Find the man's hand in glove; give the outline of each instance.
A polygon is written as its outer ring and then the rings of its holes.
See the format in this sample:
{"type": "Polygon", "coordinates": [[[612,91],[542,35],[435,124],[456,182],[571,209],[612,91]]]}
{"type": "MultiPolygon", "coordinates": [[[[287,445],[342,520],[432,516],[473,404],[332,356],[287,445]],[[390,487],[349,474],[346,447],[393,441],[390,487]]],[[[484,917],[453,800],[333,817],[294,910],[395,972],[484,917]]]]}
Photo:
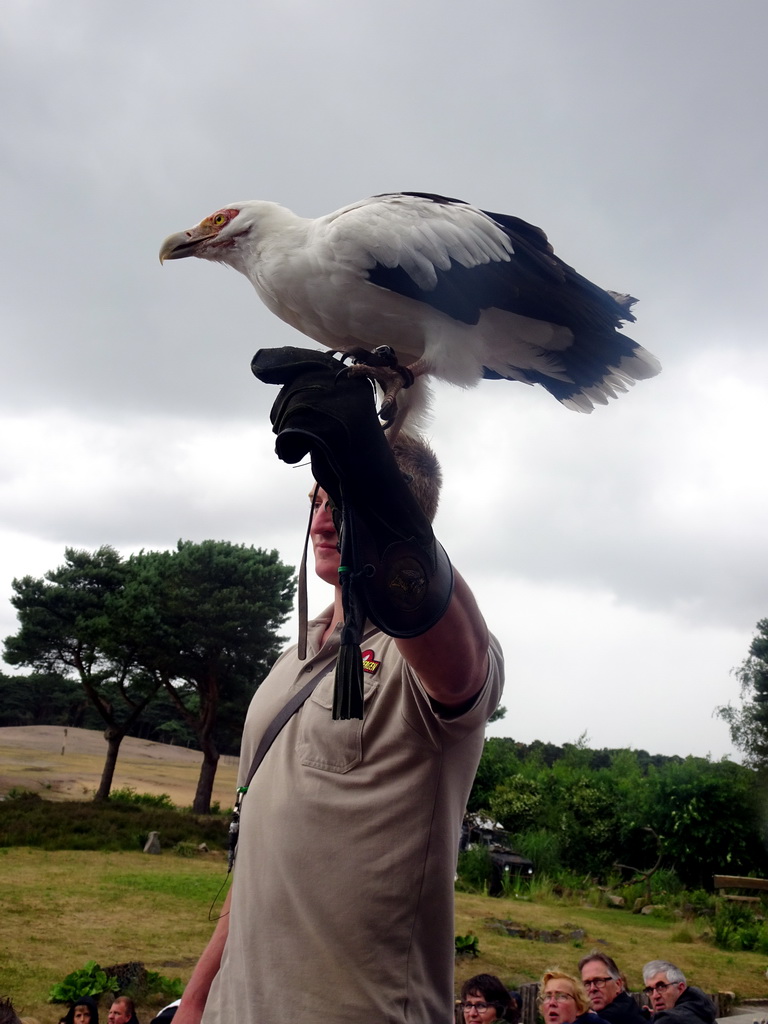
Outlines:
{"type": "MultiPolygon", "coordinates": [[[[260,350],[254,358],[251,369],[261,381],[283,385],[271,411],[277,453],[285,462],[296,463],[310,453],[314,477],[341,512],[342,565],[353,572],[352,601],[362,601],[365,614],[382,630],[397,638],[398,646],[431,697],[448,707],[463,704],[478,692],[486,675],[488,637],[485,623],[466,584],[452,573],[451,565],[397,465],[377,417],[373,390],[367,379],[347,375],[344,364],[326,352],[294,348],[260,350]]],[[[348,619],[360,618],[359,606],[348,619]]]]}

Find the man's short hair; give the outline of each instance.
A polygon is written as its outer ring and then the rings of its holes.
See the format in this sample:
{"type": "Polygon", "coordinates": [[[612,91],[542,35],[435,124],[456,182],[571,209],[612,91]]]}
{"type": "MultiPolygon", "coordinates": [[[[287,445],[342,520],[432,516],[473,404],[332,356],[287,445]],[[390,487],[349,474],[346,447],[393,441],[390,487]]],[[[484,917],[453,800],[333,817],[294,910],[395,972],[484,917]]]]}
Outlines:
{"type": "Polygon", "coordinates": [[[670,962],[663,960],[652,960],[644,965],[642,969],[643,979],[644,983],[646,984],[659,973],[664,973],[668,983],[673,984],[681,983],[687,984],[685,975],[679,968],[670,962]]]}
{"type": "Polygon", "coordinates": [[[442,471],[436,455],[425,439],[419,436],[401,433],[391,448],[396,461],[421,509],[431,523],[436,515],[442,483],[442,471]]]}
{"type": "Polygon", "coordinates": [[[618,981],[622,977],[615,961],[607,954],[598,950],[593,950],[592,952],[581,959],[578,964],[578,969],[580,973],[588,962],[600,961],[605,967],[612,979],[618,981]]]}

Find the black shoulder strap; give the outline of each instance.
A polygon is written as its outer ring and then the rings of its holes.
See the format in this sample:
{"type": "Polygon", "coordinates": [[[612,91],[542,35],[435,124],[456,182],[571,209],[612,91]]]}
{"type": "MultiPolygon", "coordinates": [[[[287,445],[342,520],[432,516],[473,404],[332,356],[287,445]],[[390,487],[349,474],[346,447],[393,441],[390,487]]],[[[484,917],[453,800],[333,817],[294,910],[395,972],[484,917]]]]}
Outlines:
{"type": "MultiPolygon", "coordinates": [[[[243,787],[239,790],[245,793],[259,766],[278,734],[293,715],[304,703],[324,677],[330,673],[335,667],[335,660],[318,671],[288,702],[278,713],[265,731],[255,753],[243,787]]],[[[375,626],[363,636],[362,640],[367,640],[378,630],[375,626]]]]}
{"type": "Polygon", "coordinates": [[[331,662],[314,675],[302,689],[298,691],[278,713],[265,731],[254,755],[244,786],[240,788],[239,793],[247,790],[259,766],[278,734],[293,715],[304,703],[323,678],[331,672],[335,666],[335,662],[331,662]]]}
{"type": "MultiPolygon", "coordinates": [[[[228,874],[233,868],[239,832],[239,814],[243,795],[247,792],[250,784],[257,770],[280,731],[308,698],[324,677],[328,675],[336,666],[335,659],[319,670],[281,709],[264,732],[253,757],[244,785],[238,788],[229,831],[228,874]]],[[[365,634],[362,640],[366,640],[379,630],[375,627],[365,634]]]]}

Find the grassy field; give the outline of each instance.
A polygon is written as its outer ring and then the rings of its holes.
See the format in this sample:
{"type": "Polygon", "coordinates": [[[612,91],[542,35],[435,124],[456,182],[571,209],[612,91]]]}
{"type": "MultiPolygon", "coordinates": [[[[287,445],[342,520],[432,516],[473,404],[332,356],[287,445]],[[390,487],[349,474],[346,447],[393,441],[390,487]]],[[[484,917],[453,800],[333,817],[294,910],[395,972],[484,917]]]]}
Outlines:
{"type": "MultiPolygon", "coordinates": [[[[129,852],[57,851],[14,847],[0,850],[0,903],[3,913],[3,940],[0,944],[0,996],[10,995],[21,1013],[34,1016],[43,1024],[56,1024],[63,1008],[46,1002],[50,986],[93,958],[104,966],[131,960],[143,961],[147,969],[186,981],[214,926],[211,906],[226,874],[223,852],[183,858],[168,850],[155,857],[129,852]]],[[[457,962],[457,982],[484,970],[498,975],[512,986],[535,980],[551,965],[572,971],[582,955],[595,947],[609,952],[626,972],[632,988],[639,988],[641,964],[653,958],[668,958],[682,967],[691,981],[709,991],[735,991],[740,998],[767,997],[766,958],[756,953],[720,951],[705,940],[706,920],[668,922],[623,911],[564,904],[551,898],[536,903],[518,899],[495,899],[461,893],[457,895],[456,934],[474,933],[479,939],[480,956],[457,962]],[[558,943],[524,940],[504,933],[498,922],[510,922],[540,930],[568,932],[582,928],[585,938],[558,943]]],[[[63,730],[0,729],[0,795],[12,788],[31,790],[59,800],[85,799],[101,769],[104,742],[100,734],[70,729],[62,756],[63,730]]],[[[116,786],[132,786],[137,792],[168,793],[179,806],[190,806],[201,756],[185,749],[129,740],[119,763],[116,786]]],[[[231,763],[220,768],[216,798],[230,805],[236,767],[231,763]]],[[[140,1007],[140,1017],[146,1024],[162,1001],[140,1007]]]]}
{"type": "MultiPolygon", "coordinates": [[[[207,915],[226,874],[224,855],[204,855],[190,860],[170,853],[151,857],[140,853],[50,852],[15,847],[0,852],[0,903],[3,909],[3,942],[0,946],[0,995],[10,995],[18,1011],[35,1017],[43,1024],[55,1024],[63,1008],[46,1003],[49,987],[93,958],[103,966],[133,960],[143,961],[147,969],[186,980],[214,927],[207,915]]],[[[146,1022],[157,1008],[157,1003],[142,1007],[141,1019],[146,1022]]]]}
{"type": "MultiPolygon", "coordinates": [[[[61,1009],[45,1002],[50,986],[93,958],[104,966],[129,960],[142,960],[147,968],[186,981],[213,928],[208,912],[226,874],[223,854],[186,859],[167,852],[157,858],[134,853],[53,852],[16,848],[0,851],[0,899],[3,910],[4,940],[0,954],[0,995],[9,994],[21,1012],[37,1017],[41,1024],[56,1024],[61,1009]]],[[[722,952],[704,941],[695,925],[644,918],[622,911],[457,894],[456,932],[478,935],[481,956],[458,961],[457,981],[486,970],[515,985],[535,980],[551,965],[572,971],[579,958],[594,947],[608,951],[625,969],[632,987],[640,987],[640,966],[650,958],[667,957],[681,966],[693,982],[709,990],[734,990],[742,999],[766,996],[765,959],[757,954],[722,952]],[[580,927],[587,933],[583,940],[555,944],[514,938],[498,931],[497,921],[511,921],[537,929],[569,931],[580,927]]],[[[141,1007],[140,1019],[148,1021],[162,1000],[141,1007]]]]}
{"type": "Polygon", "coordinates": [[[471,931],[479,937],[480,957],[457,963],[457,976],[459,980],[485,970],[498,975],[512,986],[538,980],[545,969],[554,966],[572,972],[581,957],[595,948],[608,952],[624,971],[633,992],[642,987],[641,965],[652,959],[668,959],[682,968],[691,982],[710,992],[733,991],[741,998],[764,998],[768,993],[765,973],[768,961],[758,953],[720,951],[706,940],[707,921],[666,921],[621,910],[568,905],[553,901],[544,903],[457,894],[456,932],[463,935],[471,931]],[[526,940],[509,936],[498,928],[498,921],[511,922],[541,931],[559,931],[567,934],[577,929],[585,931],[584,939],[555,943],[526,940]]]}

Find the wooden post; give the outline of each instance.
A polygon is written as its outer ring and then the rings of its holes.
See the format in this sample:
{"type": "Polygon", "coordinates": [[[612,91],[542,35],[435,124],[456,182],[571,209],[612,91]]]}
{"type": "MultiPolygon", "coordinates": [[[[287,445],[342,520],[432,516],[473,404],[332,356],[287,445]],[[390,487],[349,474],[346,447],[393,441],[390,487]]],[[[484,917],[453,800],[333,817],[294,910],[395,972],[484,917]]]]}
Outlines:
{"type": "Polygon", "coordinates": [[[522,1001],[521,1008],[521,1024],[536,1024],[539,1012],[538,999],[539,986],[538,983],[532,983],[521,986],[519,989],[522,1001]]]}

